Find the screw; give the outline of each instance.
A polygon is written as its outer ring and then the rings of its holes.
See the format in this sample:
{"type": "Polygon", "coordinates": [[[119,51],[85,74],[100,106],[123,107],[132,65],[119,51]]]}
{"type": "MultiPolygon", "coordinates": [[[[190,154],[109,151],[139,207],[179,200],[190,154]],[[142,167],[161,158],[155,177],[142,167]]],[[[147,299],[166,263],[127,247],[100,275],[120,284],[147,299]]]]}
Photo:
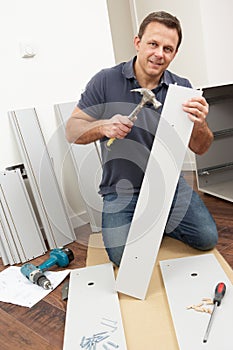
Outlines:
{"type": "Polygon", "coordinates": [[[102,320],[104,320],[108,322],[112,323],[116,325],[117,323],[117,321],[112,321],[114,320],[108,319],[103,317],[102,320]]]}
{"type": "Polygon", "coordinates": [[[95,332],[94,337],[102,335],[107,333],[109,332],[105,331],[103,332],[96,333],[95,332]]]}
{"type": "Polygon", "coordinates": [[[118,327],[116,327],[103,322],[101,322],[102,325],[112,328],[114,332],[117,328],[118,327]]]}
{"type": "Polygon", "coordinates": [[[112,346],[113,347],[117,349],[118,347],[119,349],[119,345],[111,341],[108,341],[107,344],[112,346]]]}

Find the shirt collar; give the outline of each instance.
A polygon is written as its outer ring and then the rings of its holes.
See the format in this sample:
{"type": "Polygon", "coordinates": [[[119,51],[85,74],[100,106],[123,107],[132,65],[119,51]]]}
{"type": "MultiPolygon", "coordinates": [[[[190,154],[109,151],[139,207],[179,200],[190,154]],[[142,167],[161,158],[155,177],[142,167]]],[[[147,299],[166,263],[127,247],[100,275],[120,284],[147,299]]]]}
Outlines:
{"type": "MultiPolygon", "coordinates": [[[[136,59],[136,56],[129,61],[124,64],[122,71],[123,75],[128,79],[136,79],[134,72],[134,63],[136,59]]],[[[163,75],[161,79],[160,85],[164,84],[168,86],[170,84],[174,84],[174,80],[171,75],[169,71],[167,70],[165,70],[163,75]]]]}
{"type": "Polygon", "coordinates": [[[124,76],[128,79],[130,79],[134,78],[136,79],[135,75],[134,72],[134,63],[136,59],[136,55],[135,57],[130,60],[131,61],[126,62],[123,66],[122,72],[124,76]]]}
{"type": "Polygon", "coordinates": [[[174,81],[174,78],[168,70],[165,70],[161,80],[161,84],[164,84],[168,86],[169,84],[173,84],[177,82],[174,81]]]}

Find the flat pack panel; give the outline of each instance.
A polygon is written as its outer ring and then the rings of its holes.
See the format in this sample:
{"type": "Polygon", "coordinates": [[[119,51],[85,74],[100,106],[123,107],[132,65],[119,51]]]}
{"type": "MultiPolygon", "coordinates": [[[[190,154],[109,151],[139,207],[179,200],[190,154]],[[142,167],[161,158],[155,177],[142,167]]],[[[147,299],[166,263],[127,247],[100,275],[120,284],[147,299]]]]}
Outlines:
{"type": "Polygon", "coordinates": [[[69,218],[66,209],[47,148],[40,126],[38,118],[35,109],[30,108],[11,112],[10,111],[9,115],[13,125],[16,137],[27,174],[35,199],[41,220],[50,248],[59,247],[74,241],[76,238],[69,218]]]}
{"type": "Polygon", "coordinates": [[[15,244],[22,263],[23,262],[30,260],[45,253],[46,249],[45,243],[36,218],[32,205],[19,169],[12,171],[0,172],[0,182],[3,193],[4,191],[4,196],[7,202],[7,211],[5,212],[9,225],[11,228],[11,234],[13,241],[15,244]]]}
{"type": "MultiPolygon", "coordinates": [[[[92,231],[97,232],[101,231],[102,209],[102,205],[103,205],[101,196],[98,194],[99,186],[101,180],[102,174],[102,167],[98,143],[91,143],[86,145],[70,144],[66,141],[67,151],[70,153],[77,176],[78,179],[80,192],[84,201],[89,218],[92,231]]],[[[55,105],[55,110],[61,121],[63,128],[65,132],[65,125],[68,119],[71,115],[74,108],[75,108],[76,102],[69,102],[55,105]]],[[[65,136],[64,139],[65,142],[65,136]]]]}
{"type": "Polygon", "coordinates": [[[2,226],[1,213],[0,216],[0,256],[2,259],[3,265],[8,265],[10,262],[10,258],[9,258],[6,250],[3,243],[3,238],[5,234],[3,224],[2,226]]]}
{"type": "Polygon", "coordinates": [[[226,171],[224,175],[225,178],[224,181],[221,181],[222,176],[220,175],[223,175],[218,173],[214,174],[214,173],[210,175],[206,181],[204,180],[206,179],[199,178],[198,183],[198,190],[200,191],[228,201],[233,202],[233,184],[232,175],[230,180],[228,181],[226,180],[232,172],[231,173],[226,171]],[[215,181],[216,179],[220,180],[216,183],[215,181]]]}
{"type": "Polygon", "coordinates": [[[166,224],[172,202],[187,148],[192,130],[193,124],[182,109],[182,103],[192,97],[201,95],[200,91],[174,85],[169,85],[169,88],[150,155],[131,226],[129,232],[125,248],[117,276],[117,290],[121,292],[135,297],[141,299],[145,298],[156,258],[166,224]]]}
{"type": "Polygon", "coordinates": [[[20,263],[21,261],[17,248],[11,233],[13,227],[11,222],[11,218],[9,216],[9,212],[7,202],[4,191],[0,182],[0,210],[1,232],[1,241],[3,248],[3,252],[4,260],[7,264],[7,262],[12,265],[16,263],[20,263]]]}
{"type": "Polygon", "coordinates": [[[118,348],[122,350],[127,350],[125,339],[118,297],[115,286],[115,279],[112,264],[108,263],[89,267],[72,270],[70,277],[69,291],[68,298],[65,327],[64,342],[63,350],[92,349],[111,349],[118,348]]]}
{"type": "MultiPolygon", "coordinates": [[[[177,338],[180,350],[217,350],[222,349],[227,350],[231,350],[233,338],[232,334],[233,316],[233,292],[232,285],[216,258],[213,254],[205,254],[196,256],[160,261],[160,266],[165,286],[170,309],[177,338]],[[203,343],[204,336],[210,318],[210,314],[196,311],[192,309],[187,309],[188,306],[201,304],[203,298],[209,298],[213,299],[215,287],[220,282],[226,283],[226,293],[220,306],[216,308],[216,313],[214,318],[207,342],[203,343]]],[[[204,305],[203,307],[213,309],[213,305],[204,305]]]]}
{"type": "Polygon", "coordinates": [[[232,135],[224,138],[221,138],[214,140],[209,150],[203,155],[196,156],[197,162],[197,168],[201,170],[201,169],[206,170],[204,169],[212,171],[211,170],[212,167],[216,167],[233,163],[233,157],[232,152],[227,152],[227,150],[233,149],[233,132],[232,135]]]}

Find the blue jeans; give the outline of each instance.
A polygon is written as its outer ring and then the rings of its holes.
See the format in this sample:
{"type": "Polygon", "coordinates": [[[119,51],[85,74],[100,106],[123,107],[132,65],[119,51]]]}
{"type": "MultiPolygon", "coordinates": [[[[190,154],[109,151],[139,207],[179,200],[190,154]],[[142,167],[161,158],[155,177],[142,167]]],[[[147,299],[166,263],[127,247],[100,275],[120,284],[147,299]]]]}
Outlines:
{"type": "MultiPolygon", "coordinates": [[[[164,233],[166,235],[179,240],[189,245],[194,248],[201,250],[208,250],[213,248],[217,244],[218,236],[216,225],[211,215],[203,202],[197,193],[186,183],[185,179],[181,176],[178,183],[168,218],[164,233]]],[[[138,198],[138,194],[134,194],[130,195],[113,193],[104,196],[102,220],[102,232],[104,244],[110,260],[118,266],[119,266],[124,249],[136,205],[138,198]]]]}

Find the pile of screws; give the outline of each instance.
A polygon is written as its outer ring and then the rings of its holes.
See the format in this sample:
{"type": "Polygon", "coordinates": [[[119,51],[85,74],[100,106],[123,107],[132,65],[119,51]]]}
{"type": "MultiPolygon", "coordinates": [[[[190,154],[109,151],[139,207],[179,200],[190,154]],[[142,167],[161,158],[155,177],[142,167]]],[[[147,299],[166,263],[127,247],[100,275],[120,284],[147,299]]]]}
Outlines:
{"type": "Polygon", "coordinates": [[[209,308],[206,308],[205,305],[213,305],[213,300],[210,298],[203,298],[201,303],[200,303],[196,305],[191,305],[185,308],[188,310],[192,309],[199,312],[203,312],[211,314],[212,312],[213,311],[209,308]]]}
{"type": "Polygon", "coordinates": [[[114,332],[117,330],[117,321],[110,320],[105,318],[102,318],[101,325],[103,325],[110,328],[109,329],[109,330],[93,334],[93,335],[89,337],[83,336],[80,343],[80,347],[83,349],[90,350],[97,350],[97,346],[98,344],[98,349],[111,350],[120,348],[118,344],[108,339],[112,334],[114,332]]]}

